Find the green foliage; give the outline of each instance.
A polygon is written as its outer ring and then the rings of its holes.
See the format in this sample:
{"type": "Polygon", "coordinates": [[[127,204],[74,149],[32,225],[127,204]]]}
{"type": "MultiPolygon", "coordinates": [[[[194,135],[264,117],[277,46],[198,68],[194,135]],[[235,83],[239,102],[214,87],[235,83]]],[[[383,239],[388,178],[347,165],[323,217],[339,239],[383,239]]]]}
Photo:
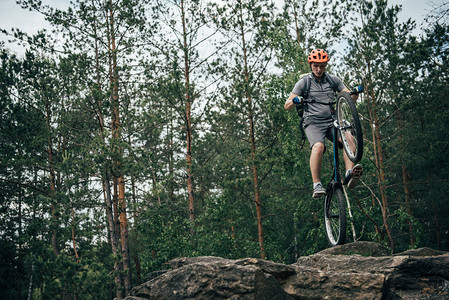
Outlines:
{"type": "Polygon", "coordinates": [[[187,211],[184,206],[170,202],[158,204],[154,203],[140,218],[140,221],[135,228],[139,233],[139,239],[135,242],[145,245],[144,250],[139,254],[143,257],[142,262],[142,267],[146,272],[150,272],[156,270],[164,269],[167,262],[171,259],[181,256],[187,256],[192,255],[192,247],[189,236],[190,232],[190,226],[187,211]]]}

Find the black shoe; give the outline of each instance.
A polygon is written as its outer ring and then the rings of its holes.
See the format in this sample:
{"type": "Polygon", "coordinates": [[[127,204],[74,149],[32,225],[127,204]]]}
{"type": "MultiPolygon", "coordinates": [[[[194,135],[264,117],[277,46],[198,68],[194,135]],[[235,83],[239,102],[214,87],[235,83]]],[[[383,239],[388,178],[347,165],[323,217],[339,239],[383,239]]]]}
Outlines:
{"type": "Polygon", "coordinates": [[[343,184],[347,185],[348,188],[351,189],[355,187],[358,184],[359,180],[363,173],[363,169],[361,165],[357,164],[350,171],[345,178],[344,182],[343,184]]]}

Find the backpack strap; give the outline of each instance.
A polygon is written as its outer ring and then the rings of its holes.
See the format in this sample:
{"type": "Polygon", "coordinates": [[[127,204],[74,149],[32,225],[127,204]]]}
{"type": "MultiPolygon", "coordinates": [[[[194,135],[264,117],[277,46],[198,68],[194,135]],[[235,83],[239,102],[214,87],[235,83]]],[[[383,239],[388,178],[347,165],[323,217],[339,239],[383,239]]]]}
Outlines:
{"type": "Polygon", "coordinates": [[[307,99],[309,98],[311,83],[311,74],[307,74],[307,75],[303,77],[305,81],[305,85],[303,91],[303,95],[301,96],[305,99],[307,99]]]}
{"type": "MultiPolygon", "coordinates": [[[[303,116],[305,102],[300,102],[302,103],[296,104],[296,108],[298,116],[300,120],[299,125],[299,127],[301,135],[302,144],[300,148],[301,149],[303,148],[305,143],[306,137],[305,132],[303,126],[304,121],[303,116]]],[[[302,96],[301,97],[305,100],[309,98],[311,83],[311,73],[307,74],[302,77],[305,81],[305,84],[302,92],[302,96]]]]}
{"type": "Polygon", "coordinates": [[[330,84],[330,85],[334,91],[335,92],[337,92],[337,88],[338,88],[336,83],[335,82],[329,74],[325,73],[325,77],[326,79],[330,84]]]}

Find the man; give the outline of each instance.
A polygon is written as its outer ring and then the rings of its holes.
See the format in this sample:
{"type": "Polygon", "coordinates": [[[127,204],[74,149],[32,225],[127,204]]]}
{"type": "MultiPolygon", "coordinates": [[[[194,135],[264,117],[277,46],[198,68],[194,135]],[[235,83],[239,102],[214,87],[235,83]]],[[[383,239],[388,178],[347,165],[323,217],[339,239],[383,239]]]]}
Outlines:
{"type": "MultiPolygon", "coordinates": [[[[304,103],[303,127],[311,147],[310,163],[310,167],[313,183],[313,198],[319,198],[325,195],[326,191],[321,182],[321,172],[322,158],[325,151],[325,138],[332,140],[333,134],[334,111],[331,102],[334,101],[335,93],[343,91],[350,92],[339,77],[325,73],[325,71],[329,57],[327,53],[321,49],[315,49],[308,55],[308,61],[312,74],[305,76],[298,81],[292,91],[284,106],[285,110],[290,110],[302,101],[302,96],[306,96],[310,102],[304,103]],[[310,91],[306,91],[306,76],[310,76],[310,91]]],[[[346,169],[344,184],[347,184],[348,188],[353,188],[357,183],[363,171],[361,165],[356,165],[349,159],[343,150],[343,157],[346,169]]],[[[359,95],[355,94],[351,96],[356,101],[359,95]]]]}

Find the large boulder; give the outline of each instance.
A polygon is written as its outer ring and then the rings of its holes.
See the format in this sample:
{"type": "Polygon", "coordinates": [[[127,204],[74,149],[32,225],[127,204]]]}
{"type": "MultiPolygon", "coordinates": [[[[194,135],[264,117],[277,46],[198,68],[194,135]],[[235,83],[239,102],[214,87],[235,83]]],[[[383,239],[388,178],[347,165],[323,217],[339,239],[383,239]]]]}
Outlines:
{"type": "Polygon", "coordinates": [[[236,260],[232,260],[214,257],[180,258],[169,262],[169,270],[155,272],[148,276],[148,281],[132,290],[126,300],[149,299],[293,299],[449,299],[449,253],[423,248],[392,255],[388,249],[376,243],[357,242],[331,248],[309,256],[300,257],[296,263],[289,265],[278,264],[265,260],[251,258],[236,260]]]}
{"type": "Polygon", "coordinates": [[[290,294],[312,299],[318,295],[323,298],[329,295],[329,288],[332,288],[331,299],[338,299],[428,299],[434,297],[449,297],[449,252],[433,251],[427,248],[418,249],[397,254],[393,256],[378,256],[383,247],[374,243],[360,242],[336,247],[330,251],[338,254],[330,256],[326,250],[314,255],[302,257],[294,264],[297,278],[292,277],[283,287],[290,294]],[[310,274],[310,270],[314,271],[316,276],[308,275],[309,284],[306,288],[302,282],[306,274],[310,274]]]}
{"type": "Polygon", "coordinates": [[[173,269],[133,289],[127,300],[148,299],[255,299],[267,300],[276,299],[294,299],[283,290],[277,278],[294,274],[294,269],[284,265],[251,259],[235,261],[214,257],[200,257],[198,258],[185,258],[172,260],[170,264],[173,269]]]}

